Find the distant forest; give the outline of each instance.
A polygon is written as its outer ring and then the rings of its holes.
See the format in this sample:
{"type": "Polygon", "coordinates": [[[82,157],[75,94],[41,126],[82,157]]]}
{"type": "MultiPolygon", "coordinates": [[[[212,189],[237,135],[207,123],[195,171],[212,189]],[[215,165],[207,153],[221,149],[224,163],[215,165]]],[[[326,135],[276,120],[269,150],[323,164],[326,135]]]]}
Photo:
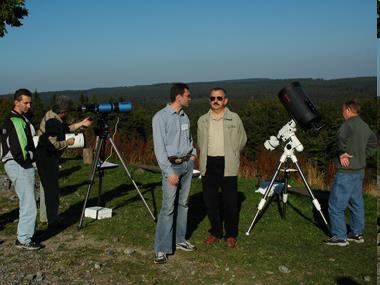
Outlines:
{"type": "MultiPolygon", "coordinates": [[[[191,90],[192,100],[190,107],[185,110],[190,117],[192,133],[196,144],[196,125],[198,117],[209,109],[208,96],[209,90],[217,86],[225,88],[230,101],[229,108],[241,116],[248,136],[248,142],[243,154],[250,160],[255,160],[257,153],[263,150],[263,143],[272,135],[277,135],[278,130],[291,118],[277,98],[278,92],[293,81],[299,81],[307,94],[317,107],[323,118],[326,127],[317,132],[298,130],[297,135],[305,147],[303,154],[308,160],[325,170],[334,155],[335,151],[335,134],[342,121],[341,112],[341,106],[344,101],[350,98],[357,98],[362,104],[363,110],[362,117],[379,136],[378,119],[377,114],[380,106],[376,96],[376,77],[362,77],[332,80],[312,79],[292,79],[282,80],[260,79],[251,79],[193,83],[188,83],[191,90]]],[[[125,114],[112,114],[108,115],[110,127],[116,123],[116,117],[120,117],[120,122],[118,126],[119,134],[123,141],[132,139],[140,141],[145,144],[151,144],[152,140],[151,118],[155,113],[169,102],[169,91],[171,83],[159,84],[129,87],[99,88],[81,91],[40,92],[34,90],[33,107],[33,123],[37,127],[45,111],[49,109],[56,96],[63,95],[71,97],[77,106],[93,103],[131,101],[133,106],[132,112],[125,114]]],[[[12,94],[0,96],[0,121],[8,113],[12,105],[12,94]]],[[[73,111],[71,115],[73,120],[88,115],[92,116],[96,121],[98,114],[81,114],[73,111]]],[[[375,158],[370,163],[370,167],[376,168],[375,158]]],[[[88,130],[89,136],[93,135],[92,131],[88,130]]],[[[277,150],[282,152],[281,147],[277,150]]]]}

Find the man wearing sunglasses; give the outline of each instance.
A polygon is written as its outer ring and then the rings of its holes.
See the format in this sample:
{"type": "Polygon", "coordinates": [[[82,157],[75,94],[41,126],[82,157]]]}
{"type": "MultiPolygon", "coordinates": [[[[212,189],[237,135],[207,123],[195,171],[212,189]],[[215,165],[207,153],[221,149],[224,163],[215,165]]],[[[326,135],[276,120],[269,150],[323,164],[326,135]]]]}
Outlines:
{"type": "Polygon", "coordinates": [[[210,234],[205,241],[206,244],[211,245],[218,241],[224,236],[226,243],[229,248],[235,247],[238,230],[238,206],[237,183],[237,177],[240,161],[240,152],[245,146],[247,139],[243,124],[238,114],[230,111],[226,106],[228,102],[224,88],[217,87],[211,90],[209,98],[210,110],[199,118],[198,123],[197,135],[200,152],[200,169],[202,178],[203,196],[206,207],[208,217],[211,225],[210,234]],[[219,190],[221,188],[222,204],[222,209],[220,209],[219,190]]]}

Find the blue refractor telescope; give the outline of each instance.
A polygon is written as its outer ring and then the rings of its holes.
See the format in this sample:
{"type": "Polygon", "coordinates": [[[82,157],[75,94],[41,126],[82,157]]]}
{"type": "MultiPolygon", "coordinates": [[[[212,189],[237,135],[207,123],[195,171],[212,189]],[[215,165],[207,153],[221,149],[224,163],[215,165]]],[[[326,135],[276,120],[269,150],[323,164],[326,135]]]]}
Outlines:
{"type": "Polygon", "coordinates": [[[128,113],[132,111],[132,106],[131,102],[118,102],[116,103],[105,103],[85,105],[78,107],[77,111],[84,112],[91,112],[97,114],[97,125],[95,129],[96,139],[95,153],[88,180],[88,186],[79,223],[78,228],[82,228],[83,221],[88,200],[95,180],[96,172],[98,172],[99,181],[98,186],[99,186],[98,193],[98,205],[102,204],[100,200],[102,189],[102,178],[104,175],[104,168],[102,168],[103,163],[105,160],[105,148],[107,141],[111,144],[112,149],[114,150],[129,178],[150,214],[154,221],[155,217],[145,200],[145,199],[133,178],[127,167],[127,164],[109,133],[108,118],[109,120],[108,114],[113,113],[128,113]]]}
{"type": "Polygon", "coordinates": [[[119,113],[128,113],[132,111],[132,106],[131,102],[125,101],[127,102],[106,103],[95,104],[91,104],[85,105],[78,107],[77,111],[84,112],[89,112],[105,114],[112,113],[112,112],[119,113]]]}

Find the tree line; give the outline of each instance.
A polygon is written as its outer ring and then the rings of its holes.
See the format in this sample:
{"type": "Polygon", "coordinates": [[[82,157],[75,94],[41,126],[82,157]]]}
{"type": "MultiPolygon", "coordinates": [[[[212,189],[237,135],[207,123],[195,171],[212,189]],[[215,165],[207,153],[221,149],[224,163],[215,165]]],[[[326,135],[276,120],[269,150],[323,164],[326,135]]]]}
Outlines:
{"type": "MultiPolygon", "coordinates": [[[[245,127],[248,139],[247,145],[244,151],[245,156],[251,160],[255,160],[257,153],[264,149],[263,144],[272,135],[276,136],[278,132],[291,118],[276,96],[259,99],[253,97],[242,99],[231,100],[230,109],[240,115],[245,127]]],[[[303,155],[324,170],[335,155],[336,132],[343,120],[341,113],[341,104],[331,100],[329,101],[319,101],[317,107],[322,116],[324,127],[318,131],[298,129],[296,134],[305,147],[303,155]]],[[[112,113],[108,115],[109,124],[112,128],[116,123],[117,117],[120,117],[118,128],[119,134],[123,140],[137,139],[144,143],[152,142],[151,120],[155,112],[162,108],[164,104],[157,104],[143,105],[136,102],[131,113],[112,113]]],[[[363,108],[362,117],[379,136],[379,130],[378,126],[379,120],[377,114],[380,104],[376,97],[365,97],[360,99],[363,108]]],[[[208,111],[209,105],[207,97],[201,100],[194,100],[186,111],[189,115],[194,142],[197,143],[196,132],[196,122],[200,115],[208,111]]],[[[43,102],[38,92],[33,92],[32,115],[31,120],[36,129],[45,112],[51,107],[54,100],[53,95],[50,102],[43,102]]],[[[0,98],[0,121],[2,121],[12,107],[13,101],[8,98],[0,98]]],[[[99,102],[96,97],[89,97],[82,94],[76,104],[82,105],[99,102]]],[[[90,113],[71,112],[71,120],[90,115],[95,121],[95,128],[98,115],[90,113]]],[[[376,160],[370,160],[370,167],[376,168],[376,160]]],[[[111,98],[110,102],[121,101],[125,99],[121,97],[116,100],[111,98]]],[[[93,130],[88,130],[88,135],[94,136],[93,130]]],[[[282,152],[283,148],[279,146],[277,151],[282,152]]]]}

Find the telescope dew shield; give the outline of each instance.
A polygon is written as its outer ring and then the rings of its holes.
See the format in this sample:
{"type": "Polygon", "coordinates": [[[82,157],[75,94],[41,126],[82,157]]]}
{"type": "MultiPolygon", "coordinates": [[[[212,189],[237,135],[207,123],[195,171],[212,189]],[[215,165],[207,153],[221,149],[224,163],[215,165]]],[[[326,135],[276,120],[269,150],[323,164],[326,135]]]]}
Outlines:
{"type": "Polygon", "coordinates": [[[279,99],[285,108],[303,129],[314,129],[319,130],[324,125],[321,121],[321,116],[314,105],[310,100],[299,82],[294,82],[287,86],[282,88],[278,94],[279,99]]]}

